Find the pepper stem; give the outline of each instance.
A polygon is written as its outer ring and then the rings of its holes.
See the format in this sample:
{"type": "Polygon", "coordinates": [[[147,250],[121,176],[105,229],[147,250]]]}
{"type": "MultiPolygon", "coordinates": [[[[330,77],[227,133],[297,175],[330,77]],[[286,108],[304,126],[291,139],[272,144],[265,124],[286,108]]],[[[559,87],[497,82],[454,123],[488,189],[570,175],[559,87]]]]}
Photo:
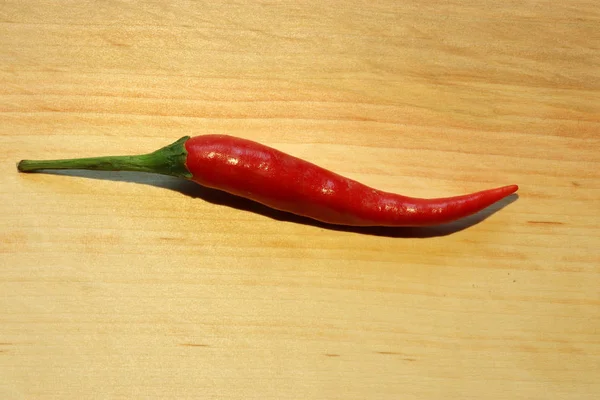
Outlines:
{"type": "Polygon", "coordinates": [[[50,160],[22,160],[17,165],[18,170],[22,172],[31,172],[48,169],[74,169],[91,170],[114,171],[133,171],[154,173],[191,179],[192,175],[187,169],[185,165],[187,157],[187,151],[184,144],[190,137],[186,136],[167,146],[148,154],[128,156],[112,156],[85,158],[50,160]]]}

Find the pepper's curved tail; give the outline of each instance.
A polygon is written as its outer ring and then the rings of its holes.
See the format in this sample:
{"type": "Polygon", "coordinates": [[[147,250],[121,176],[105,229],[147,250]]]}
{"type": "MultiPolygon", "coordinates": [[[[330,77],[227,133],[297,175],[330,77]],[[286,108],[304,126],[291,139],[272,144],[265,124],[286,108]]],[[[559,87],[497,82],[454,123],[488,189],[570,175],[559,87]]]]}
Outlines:
{"type": "Polygon", "coordinates": [[[402,199],[403,206],[401,212],[397,213],[396,226],[427,226],[448,223],[473,215],[487,208],[508,196],[514,193],[519,189],[518,185],[510,185],[459,196],[434,199],[428,199],[406,198],[402,199]]]}

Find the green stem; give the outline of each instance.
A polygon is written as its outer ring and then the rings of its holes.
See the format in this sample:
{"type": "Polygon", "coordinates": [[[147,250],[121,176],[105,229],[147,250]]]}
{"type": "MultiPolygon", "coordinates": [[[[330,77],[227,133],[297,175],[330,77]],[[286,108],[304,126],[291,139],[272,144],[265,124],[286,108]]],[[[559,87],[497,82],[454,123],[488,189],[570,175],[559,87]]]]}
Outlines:
{"type": "Polygon", "coordinates": [[[20,172],[31,172],[48,169],[76,169],[91,170],[114,171],[134,171],[154,173],[186,178],[191,178],[192,174],[187,169],[185,165],[187,157],[187,151],[184,144],[190,137],[186,136],[173,143],[154,152],[148,154],[129,156],[111,156],[73,159],[45,160],[23,160],[18,163],[17,167],[20,172]]]}

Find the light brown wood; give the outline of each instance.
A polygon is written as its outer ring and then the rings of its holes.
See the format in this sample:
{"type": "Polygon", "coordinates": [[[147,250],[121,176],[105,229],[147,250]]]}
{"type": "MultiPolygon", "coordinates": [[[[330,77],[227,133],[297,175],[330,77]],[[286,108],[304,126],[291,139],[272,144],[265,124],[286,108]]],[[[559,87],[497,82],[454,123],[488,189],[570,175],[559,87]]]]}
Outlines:
{"type": "Polygon", "coordinates": [[[0,11],[0,399],[87,399],[91,398],[162,399],[594,399],[600,392],[600,11],[596,1],[306,1],[235,2],[133,1],[71,2],[4,0],[0,11]],[[224,132],[268,144],[384,190],[425,197],[455,195],[516,182],[520,193],[457,230],[345,230],[310,224],[174,179],[130,173],[18,174],[14,165],[18,160],[140,153],[153,150],[182,136],[224,132]]]}

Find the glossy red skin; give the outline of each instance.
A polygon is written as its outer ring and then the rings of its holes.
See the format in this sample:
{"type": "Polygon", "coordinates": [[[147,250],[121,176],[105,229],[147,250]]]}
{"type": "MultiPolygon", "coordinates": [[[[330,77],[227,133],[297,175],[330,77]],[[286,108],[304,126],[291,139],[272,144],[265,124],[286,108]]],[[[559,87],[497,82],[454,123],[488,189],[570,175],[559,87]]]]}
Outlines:
{"type": "Polygon", "coordinates": [[[344,177],[313,164],[256,142],[225,135],[204,135],[191,138],[184,144],[188,153],[186,167],[193,176],[192,180],[202,185],[256,201],[272,208],[288,212],[332,224],[354,226],[427,226],[450,222],[478,212],[519,189],[516,185],[512,185],[461,196],[435,199],[418,199],[381,191],[344,177]]]}

